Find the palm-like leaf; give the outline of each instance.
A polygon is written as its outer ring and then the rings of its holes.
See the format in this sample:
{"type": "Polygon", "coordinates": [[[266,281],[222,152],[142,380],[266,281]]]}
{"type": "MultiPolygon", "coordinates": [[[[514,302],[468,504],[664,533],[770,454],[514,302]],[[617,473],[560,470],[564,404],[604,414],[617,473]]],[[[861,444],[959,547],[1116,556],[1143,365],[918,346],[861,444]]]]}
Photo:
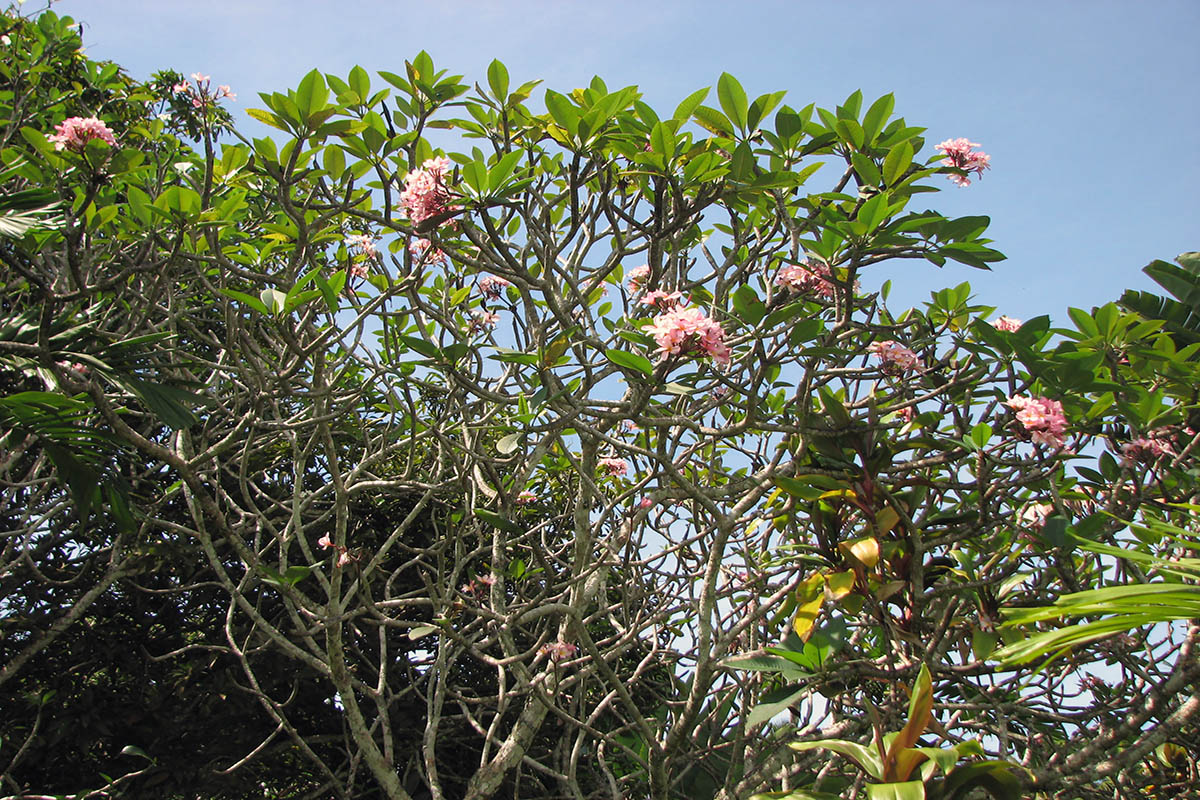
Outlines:
{"type": "Polygon", "coordinates": [[[1120,301],[1121,305],[1150,319],[1164,321],[1164,329],[1173,335],[1181,347],[1200,341],[1200,253],[1188,252],[1177,257],[1178,266],[1159,260],[1153,262],[1142,270],[1171,294],[1173,299],[1142,291],[1126,290],[1120,301]]]}
{"type": "MultiPolygon", "coordinates": [[[[1118,548],[1076,538],[1082,548],[1094,552],[1136,562],[1171,579],[1149,583],[1120,585],[1070,594],[1059,598],[1052,606],[1016,610],[1008,613],[1005,626],[1010,627],[1051,620],[1070,619],[1100,615],[1101,619],[1079,623],[1039,633],[998,650],[995,656],[1006,664],[1023,664],[1051,653],[1060,653],[1073,646],[1083,644],[1146,625],[1200,617],[1200,558],[1182,558],[1169,560],[1132,548],[1118,548]]],[[[1164,522],[1152,521],[1143,526],[1131,526],[1137,530],[1166,537],[1192,549],[1200,548],[1200,535],[1164,522]]]]}

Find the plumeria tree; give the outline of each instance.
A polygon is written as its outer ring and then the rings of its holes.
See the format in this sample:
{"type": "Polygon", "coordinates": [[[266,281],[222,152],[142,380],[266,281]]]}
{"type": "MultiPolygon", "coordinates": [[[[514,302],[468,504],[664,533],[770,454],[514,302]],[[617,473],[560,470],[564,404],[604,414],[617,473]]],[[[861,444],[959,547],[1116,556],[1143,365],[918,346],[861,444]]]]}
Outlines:
{"type": "MultiPolygon", "coordinates": [[[[1113,560],[1133,521],[1187,524],[1195,492],[1197,351],[1157,321],[1114,306],[1069,312],[1071,328],[995,315],[958,276],[920,308],[890,309],[876,267],[906,258],[960,272],[999,263],[984,216],[946,218],[916,197],[981,178],[991,159],[963,137],[933,146],[882,97],[869,103],[857,92],[833,110],[785,105],[783,91],[752,97],[727,73],[666,112],[600,80],[566,93],[514,81],[498,61],[477,84],[437,68],[424,52],[393,73],[308,74],[295,90],[264,94],[249,114],[276,132],[250,139],[236,131],[209,76],[161,73],[145,85],[81,55],[70,20],[7,14],[5,21],[3,191],[40,211],[3,230],[3,520],[0,692],[6,692],[0,767],[9,796],[193,795],[421,798],[855,796],[1139,796],[1196,775],[1196,626],[1179,622],[1086,641],[1015,666],[995,654],[1026,634],[1005,609],[1050,605],[1062,594],[1147,578],[1139,560],[1113,560]],[[239,736],[199,749],[190,786],[172,782],[192,737],[115,719],[85,747],[94,775],[41,771],[71,744],[64,720],[113,686],[130,698],[136,670],[72,656],[116,610],[171,608],[171,635],[138,622],[147,672],[188,696],[211,687],[204,663],[238,708],[239,736]]],[[[1180,539],[1156,540],[1137,527],[1141,547],[1167,558],[1180,539]]]]}

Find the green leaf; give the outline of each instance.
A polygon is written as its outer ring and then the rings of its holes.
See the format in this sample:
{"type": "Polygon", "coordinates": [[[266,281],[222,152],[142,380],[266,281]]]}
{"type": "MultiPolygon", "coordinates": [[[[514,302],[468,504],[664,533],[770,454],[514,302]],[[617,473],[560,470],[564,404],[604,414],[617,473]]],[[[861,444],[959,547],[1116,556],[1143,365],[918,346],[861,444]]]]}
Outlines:
{"type": "Polygon", "coordinates": [[[785,711],[793,704],[812,691],[808,686],[789,685],[766,693],[761,700],[749,713],[746,718],[746,725],[753,726],[768,721],[777,715],[785,711]]]}
{"type": "Polygon", "coordinates": [[[199,419],[187,406],[205,403],[204,399],[183,390],[136,378],[128,377],[121,382],[142,401],[144,405],[156,415],[165,424],[175,430],[185,429],[197,423],[199,419]]]}
{"type": "Polygon", "coordinates": [[[873,143],[894,109],[894,95],[890,93],[881,97],[874,102],[863,117],[862,126],[865,137],[865,144],[868,148],[873,143]]]}
{"type": "Polygon", "coordinates": [[[439,628],[433,625],[420,625],[409,630],[408,637],[409,639],[415,641],[438,632],[439,628]]]}
{"type": "Polygon", "coordinates": [[[925,785],[920,781],[909,781],[900,783],[868,784],[866,787],[868,800],[925,800],[926,796],[925,785]]]}
{"type": "Polygon", "coordinates": [[[509,83],[509,74],[505,65],[496,58],[490,63],[487,71],[489,86],[493,94],[502,104],[506,102],[508,93],[509,83]]]}
{"type": "Polygon", "coordinates": [[[800,752],[817,749],[827,749],[852,759],[869,774],[877,780],[882,779],[882,763],[877,752],[873,749],[846,740],[831,739],[818,741],[792,742],[789,747],[800,752]]]}
{"type": "Polygon", "coordinates": [[[349,74],[349,83],[350,87],[358,97],[361,103],[366,101],[370,96],[370,81],[369,74],[360,66],[355,65],[351,70],[349,74]]]}
{"type": "Polygon", "coordinates": [[[307,120],[312,120],[318,112],[322,111],[326,106],[329,92],[323,77],[318,70],[313,69],[302,79],[296,93],[295,100],[297,107],[307,120]]]}
{"type": "Polygon", "coordinates": [[[154,761],[143,749],[135,745],[126,745],[120,752],[121,755],[126,755],[139,757],[150,761],[154,761]]]}
{"type": "Polygon", "coordinates": [[[684,121],[688,120],[702,103],[709,93],[710,89],[706,87],[691,94],[680,103],[671,118],[678,121],[684,121]]]}
{"type": "Polygon", "coordinates": [[[312,567],[296,565],[288,567],[282,577],[284,582],[293,586],[305,579],[312,573],[312,567]]]}
{"type": "Polygon", "coordinates": [[[426,357],[442,360],[444,356],[440,348],[428,341],[420,338],[401,335],[396,338],[409,348],[426,357]]]}
{"type": "Polygon", "coordinates": [[[973,427],[970,433],[969,439],[976,449],[982,450],[991,439],[993,432],[989,424],[981,422],[973,427]]]}
{"type": "Polygon", "coordinates": [[[766,312],[766,306],[762,303],[753,287],[745,283],[735,291],[732,298],[734,309],[738,316],[749,325],[755,325],[762,320],[766,312]]]}
{"type": "Polygon", "coordinates": [[[911,164],[914,154],[913,145],[908,141],[904,141],[892,147],[884,161],[882,175],[885,185],[891,187],[900,181],[911,164]]]}
{"type": "Polygon", "coordinates": [[[734,133],[733,126],[725,115],[719,111],[710,107],[701,105],[694,110],[694,118],[699,125],[715,135],[726,137],[732,137],[734,133]]]}
{"type": "Polygon", "coordinates": [[[654,373],[654,367],[651,361],[645,357],[628,351],[613,348],[606,350],[605,356],[611,362],[620,367],[637,371],[648,377],[652,377],[654,373]]]}
{"type": "Polygon", "coordinates": [[[772,672],[779,673],[792,677],[799,677],[811,675],[809,671],[784,658],[761,651],[756,651],[752,653],[728,657],[722,660],[721,666],[728,669],[732,669],[761,672],[772,672]]]}
{"type": "Polygon", "coordinates": [[[748,120],[748,97],[740,84],[730,73],[722,73],[717,84],[718,97],[722,108],[727,116],[742,131],[746,131],[748,120]]]}
{"type": "Polygon", "coordinates": [[[498,440],[496,447],[498,452],[504,455],[509,455],[518,449],[525,433],[518,432],[507,435],[498,440]]]}
{"type": "Polygon", "coordinates": [[[547,90],[545,94],[545,104],[555,122],[567,132],[572,139],[578,135],[580,116],[578,111],[572,102],[565,96],[552,90],[547,90]]]}
{"type": "Polygon", "coordinates": [[[488,509],[476,508],[474,511],[475,516],[487,524],[509,533],[516,534],[520,534],[524,532],[521,527],[497,513],[488,509]]]}
{"type": "Polygon", "coordinates": [[[650,140],[651,147],[654,152],[663,156],[667,159],[674,158],[676,149],[676,137],[673,124],[660,122],[654,125],[651,131],[650,140]]]}

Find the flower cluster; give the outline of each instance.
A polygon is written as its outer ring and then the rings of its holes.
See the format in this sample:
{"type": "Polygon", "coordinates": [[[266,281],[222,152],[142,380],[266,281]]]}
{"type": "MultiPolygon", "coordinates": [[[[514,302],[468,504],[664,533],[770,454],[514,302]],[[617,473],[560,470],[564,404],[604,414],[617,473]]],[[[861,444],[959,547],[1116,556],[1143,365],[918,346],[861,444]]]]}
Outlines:
{"type": "Polygon", "coordinates": [[[647,293],[639,301],[640,304],[652,307],[662,311],[668,311],[673,310],[686,304],[686,299],[679,291],[667,292],[656,290],[647,293]]]}
{"type": "Polygon", "coordinates": [[[1168,445],[1152,433],[1149,437],[1138,437],[1122,445],[1121,452],[1123,459],[1130,463],[1135,462],[1152,463],[1162,456],[1173,455],[1172,451],[1168,445]]]}
{"type": "Polygon", "coordinates": [[[1059,401],[1038,397],[1013,396],[1005,403],[1016,412],[1016,418],[1030,435],[1032,441],[1056,448],[1062,448],[1064,441],[1064,434],[1067,428],[1067,422],[1059,401]]]}
{"type": "Polygon", "coordinates": [[[730,364],[732,352],[724,340],[724,332],[719,323],[705,315],[702,309],[685,307],[671,310],[654,318],[648,329],[657,344],[660,358],[664,360],[672,356],[701,352],[723,366],[730,364]]]}
{"type": "Polygon", "coordinates": [[[530,490],[523,490],[518,495],[515,500],[516,505],[523,506],[527,506],[537,502],[538,498],[534,492],[530,490]]]}
{"type": "Polygon", "coordinates": [[[430,239],[424,238],[413,238],[407,247],[410,253],[417,262],[445,264],[445,253],[440,249],[435,247],[430,239]]]}
{"type": "Polygon", "coordinates": [[[1008,332],[1014,332],[1020,329],[1023,321],[1003,315],[991,322],[992,325],[996,330],[1008,332]]]}
{"type": "Polygon", "coordinates": [[[497,276],[489,275],[480,279],[478,283],[478,288],[485,299],[491,300],[495,300],[499,298],[507,287],[511,286],[511,283],[505,279],[497,276]]]}
{"type": "Polygon", "coordinates": [[[785,288],[792,294],[811,294],[826,300],[832,300],[835,295],[835,286],[832,280],[832,273],[830,267],[822,262],[811,260],[802,265],[785,265],[776,276],[776,284],[785,288]]]}
{"type": "Polygon", "coordinates": [[[55,144],[55,149],[60,151],[66,149],[76,152],[82,152],[89,141],[96,139],[100,139],[115,147],[116,143],[114,135],[104,122],[95,117],[84,118],[78,117],[72,117],[55,126],[56,133],[47,135],[47,140],[55,144]]]}
{"type": "Polygon", "coordinates": [[[922,366],[922,362],[914,351],[892,340],[871,343],[867,348],[870,353],[880,359],[882,372],[895,375],[914,370],[922,366]]]}
{"type": "Polygon", "coordinates": [[[499,314],[484,310],[472,313],[469,322],[469,333],[476,333],[493,329],[500,320],[499,314]]]}
{"type": "Polygon", "coordinates": [[[575,644],[564,642],[546,643],[539,649],[539,653],[545,656],[549,656],[552,661],[558,662],[571,657],[575,655],[578,649],[575,644]]]}
{"type": "Polygon", "coordinates": [[[496,578],[489,574],[487,575],[481,575],[466,583],[461,587],[460,591],[465,595],[471,596],[478,601],[484,597],[490,590],[490,587],[494,585],[496,578]]]}
{"type": "Polygon", "coordinates": [[[606,457],[598,459],[598,471],[601,476],[623,476],[627,474],[628,468],[627,463],[622,459],[614,457],[606,457]]]}
{"type": "Polygon", "coordinates": [[[416,224],[437,216],[450,209],[449,202],[450,194],[445,184],[445,175],[451,168],[451,162],[446,157],[438,157],[425,161],[420,169],[414,170],[405,177],[405,188],[400,197],[400,203],[410,220],[416,224]]]}
{"type": "Polygon", "coordinates": [[[1047,518],[1055,512],[1055,507],[1049,503],[1031,503],[1024,508],[1019,515],[1019,519],[1022,524],[1035,529],[1041,529],[1045,524],[1047,518]]]}
{"type": "Polygon", "coordinates": [[[321,537],[318,541],[318,545],[324,549],[328,549],[332,548],[338,552],[338,557],[336,563],[337,567],[343,567],[352,562],[354,558],[346,547],[334,543],[327,534],[321,537]]]}
{"type": "Polygon", "coordinates": [[[641,291],[650,274],[650,269],[648,265],[641,265],[630,270],[627,277],[627,286],[630,293],[635,295],[641,291]]]}
{"type": "Polygon", "coordinates": [[[227,85],[219,85],[215,91],[210,88],[210,76],[199,73],[193,73],[191,77],[194,82],[194,86],[186,81],[182,81],[171,88],[174,93],[188,96],[194,108],[201,108],[220,99],[236,100],[236,94],[231,91],[231,87],[227,85]]]}
{"type": "MultiPolygon", "coordinates": [[[[971,148],[980,147],[979,143],[971,142],[964,137],[951,140],[945,140],[934,148],[948,156],[941,162],[943,166],[952,167],[964,170],[968,173],[972,172],[981,177],[983,170],[990,168],[990,156],[982,151],[975,151],[971,148]]],[[[972,182],[967,175],[951,174],[948,178],[960,186],[967,186],[972,182]]]]}
{"type": "Polygon", "coordinates": [[[350,267],[349,274],[355,277],[365,277],[368,272],[366,262],[381,260],[381,255],[375,244],[375,238],[367,234],[347,236],[343,241],[354,257],[354,261],[350,267]]]}

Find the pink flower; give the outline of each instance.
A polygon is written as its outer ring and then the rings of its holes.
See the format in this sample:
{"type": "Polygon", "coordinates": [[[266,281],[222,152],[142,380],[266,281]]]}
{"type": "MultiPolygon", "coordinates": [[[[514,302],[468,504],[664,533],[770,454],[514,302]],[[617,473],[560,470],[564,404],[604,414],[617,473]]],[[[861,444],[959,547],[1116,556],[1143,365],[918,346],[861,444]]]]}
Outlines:
{"type": "Polygon", "coordinates": [[[1038,397],[1013,396],[1007,401],[1007,405],[1017,412],[1016,418],[1030,435],[1032,441],[1056,448],[1062,448],[1064,441],[1064,434],[1068,425],[1059,401],[1038,397]]]}
{"type": "Polygon", "coordinates": [[[419,262],[445,264],[445,254],[442,250],[435,248],[430,240],[426,238],[415,238],[408,244],[408,249],[413,258],[419,262]]]}
{"type": "Polygon", "coordinates": [[[323,549],[327,549],[335,546],[327,533],[319,539],[317,544],[323,549]]]}
{"type": "Polygon", "coordinates": [[[732,351],[724,342],[724,332],[719,323],[705,316],[703,310],[691,306],[672,310],[655,317],[648,329],[657,344],[660,358],[664,360],[672,356],[699,352],[714,359],[720,365],[729,365],[732,351]]]}
{"type": "Polygon", "coordinates": [[[527,506],[537,502],[538,498],[536,494],[530,490],[523,490],[518,495],[515,501],[517,505],[527,506]]]}
{"type": "Polygon", "coordinates": [[[606,457],[598,459],[598,471],[600,475],[621,476],[626,475],[628,470],[627,464],[623,459],[612,457],[606,457]]]}
{"type": "Polygon", "coordinates": [[[216,94],[217,97],[222,98],[226,98],[232,100],[236,100],[236,94],[231,89],[230,85],[220,85],[216,94]]]}
{"type": "Polygon", "coordinates": [[[686,301],[683,295],[677,291],[668,293],[660,290],[648,292],[638,303],[658,309],[661,311],[668,311],[684,305],[686,301]]]}
{"type": "Polygon", "coordinates": [[[343,567],[350,563],[354,560],[348,551],[342,550],[339,555],[336,564],[339,567],[343,567]]]}
{"type": "Polygon", "coordinates": [[[654,504],[653,500],[649,497],[642,497],[637,505],[641,509],[647,509],[652,508],[654,504]]]}
{"type": "Polygon", "coordinates": [[[470,332],[475,333],[494,328],[498,322],[500,318],[499,314],[484,310],[472,314],[470,318],[469,327],[470,332]]]}
{"type": "Polygon", "coordinates": [[[880,359],[881,363],[880,367],[883,372],[894,375],[914,370],[923,366],[921,361],[914,351],[891,340],[870,343],[868,347],[870,353],[880,359]]]}
{"type": "Polygon", "coordinates": [[[898,417],[905,422],[912,422],[916,415],[916,410],[914,406],[910,406],[900,409],[896,412],[898,417]]]}
{"type": "Polygon", "coordinates": [[[1023,321],[1003,315],[991,322],[991,323],[996,330],[1010,332],[1014,332],[1020,329],[1023,321]]]}
{"type": "Polygon", "coordinates": [[[344,240],[347,247],[358,252],[358,254],[372,260],[380,258],[380,254],[375,245],[375,239],[368,234],[349,236],[344,240]]]}
{"type": "Polygon", "coordinates": [[[498,299],[502,294],[506,288],[512,285],[510,282],[503,278],[496,276],[488,275],[479,280],[478,287],[481,293],[486,299],[493,300],[498,299]]]}
{"type": "Polygon", "coordinates": [[[1150,438],[1144,437],[1136,438],[1122,445],[1121,452],[1123,459],[1128,463],[1139,462],[1152,463],[1162,456],[1172,455],[1171,448],[1152,434],[1150,438]]]}
{"type": "Polygon", "coordinates": [[[1049,503],[1034,503],[1025,507],[1020,514],[1020,521],[1024,524],[1035,529],[1041,529],[1044,525],[1047,518],[1054,513],[1055,509],[1053,505],[1049,503]]]}
{"type": "Polygon", "coordinates": [[[204,83],[210,81],[210,76],[202,74],[198,72],[192,74],[191,77],[197,84],[204,83]]]}
{"type": "Polygon", "coordinates": [[[53,142],[56,150],[68,149],[77,152],[82,152],[89,141],[96,139],[102,139],[111,146],[116,147],[115,137],[104,122],[94,117],[85,118],[71,117],[56,126],[56,133],[47,136],[48,141],[53,142]]]}
{"type": "Polygon", "coordinates": [[[548,643],[542,646],[539,651],[542,655],[548,655],[552,661],[557,662],[571,657],[575,655],[577,651],[577,646],[571,643],[560,642],[548,643]]]}
{"type": "MultiPolygon", "coordinates": [[[[964,137],[951,140],[945,140],[934,148],[944,153],[947,157],[941,161],[943,166],[956,168],[964,170],[968,173],[974,172],[981,177],[983,170],[990,168],[990,156],[982,151],[973,151],[972,148],[979,147],[979,143],[971,142],[964,137]]],[[[967,175],[951,174],[948,178],[960,186],[968,186],[971,182],[967,175]]]]}
{"type": "Polygon", "coordinates": [[[420,169],[410,172],[405,179],[405,188],[400,197],[400,203],[412,223],[419,223],[443,213],[449,209],[450,194],[444,182],[445,175],[451,168],[451,163],[446,157],[438,157],[425,161],[420,169]]]}
{"type": "Polygon", "coordinates": [[[627,283],[628,289],[631,294],[637,294],[642,290],[645,280],[650,276],[650,268],[646,265],[641,265],[630,270],[627,277],[627,283]]]}
{"type": "Polygon", "coordinates": [[[828,301],[835,297],[835,286],[831,279],[832,273],[828,265],[822,262],[810,260],[803,265],[785,265],[776,276],[776,284],[784,287],[792,294],[813,294],[828,301]]]}
{"type": "Polygon", "coordinates": [[[187,94],[190,90],[190,84],[185,81],[182,81],[172,86],[172,92],[176,94],[187,94]]]}

